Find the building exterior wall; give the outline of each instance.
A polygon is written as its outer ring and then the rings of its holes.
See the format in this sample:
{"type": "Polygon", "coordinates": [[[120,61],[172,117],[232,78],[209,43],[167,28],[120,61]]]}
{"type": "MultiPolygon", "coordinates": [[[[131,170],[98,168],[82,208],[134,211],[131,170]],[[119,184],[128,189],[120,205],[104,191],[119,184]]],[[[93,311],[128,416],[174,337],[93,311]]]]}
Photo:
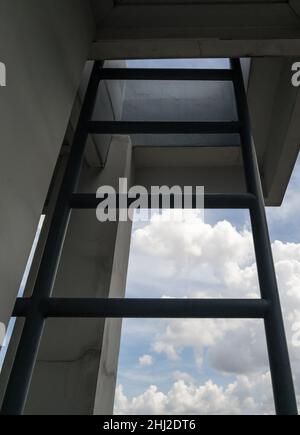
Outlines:
{"type": "Polygon", "coordinates": [[[0,101],[1,149],[0,170],[0,240],[0,270],[1,280],[0,303],[0,321],[7,324],[13,307],[46,197],[53,172],[66,130],[75,97],[94,34],[94,23],[88,2],[81,0],[54,0],[50,1],[32,0],[2,0],[0,6],[1,23],[0,32],[0,56],[7,68],[7,86],[0,89],[1,96],[0,101]]]}

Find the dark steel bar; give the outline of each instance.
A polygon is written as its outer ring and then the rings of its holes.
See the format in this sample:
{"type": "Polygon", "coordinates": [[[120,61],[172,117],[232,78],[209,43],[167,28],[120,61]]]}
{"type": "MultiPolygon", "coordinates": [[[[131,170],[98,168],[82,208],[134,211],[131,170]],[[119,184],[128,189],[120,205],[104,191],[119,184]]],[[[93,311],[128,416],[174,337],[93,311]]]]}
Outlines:
{"type": "Polygon", "coordinates": [[[158,69],[149,68],[104,68],[100,71],[101,79],[112,80],[182,80],[193,81],[191,80],[208,81],[232,81],[232,71],[229,69],[163,69],[157,68],[158,69]]]}
{"type": "Polygon", "coordinates": [[[243,194],[205,194],[204,200],[204,204],[205,208],[210,209],[251,209],[255,200],[254,196],[250,194],[245,193],[243,194]]]}
{"type": "MultiPolygon", "coordinates": [[[[41,303],[41,310],[44,317],[63,318],[263,318],[267,315],[269,308],[268,301],[251,299],[249,300],[219,299],[59,299],[51,298],[41,303]]],[[[26,301],[18,300],[13,315],[21,317],[26,316],[31,310],[31,300],[26,301]]]]}
{"type": "MultiPolygon", "coordinates": [[[[204,194],[204,207],[208,209],[248,209],[252,208],[255,201],[255,197],[253,194],[204,194]]],[[[95,194],[72,194],[70,198],[70,207],[74,209],[96,209],[102,199],[97,199],[95,194]]],[[[171,196],[170,201],[170,208],[175,208],[174,197],[171,196]]],[[[134,198],[128,198],[128,207],[137,200],[134,198]]],[[[196,195],[192,195],[193,208],[196,208],[196,195]]],[[[151,195],[148,195],[148,208],[151,208],[151,195]]],[[[116,198],[117,208],[119,203],[119,194],[116,198]]],[[[160,198],[160,208],[162,208],[162,198],[160,198]]]]}
{"type": "Polygon", "coordinates": [[[53,285],[55,278],[62,246],[70,214],[69,199],[72,192],[76,189],[79,179],[85,145],[88,133],[86,126],[89,119],[91,119],[96,98],[100,78],[98,73],[100,65],[97,61],[94,65],[75,134],[69,159],[54,213],[33,293],[31,308],[26,319],[22,334],[4,398],[1,413],[11,415],[22,414],[25,404],[39,347],[40,341],[44,326],[44,319],[40,309],[41,301],[51,296],[53,285]]]}
{"type": "Polygon", "coordinates": [[[231,62],[234,76],[234,84],[237,101],[237,107],[239,118],[242,124],[241,135],[242,150],[246,176],[246,180],[248,191],[256,196],[257,199],[255,205],[251,210],[251,219],[254,241],[260,287],[263,299],[270,301],[271,305],[269,312],[265,319],[265,326],[271,373],[276,411],[280,415],[297,415],[297,406],[289,355],[285,333],[280,301],[268,228],[265,211],[264,199],[255,148],[252,140],[250,120],[247,99],[240,62],[237,58],[231,62]]]}
{"type": "Polygon", "coordinates": [[[213,143],[209,145],[202,144],[204,145],[189,145],[185,144],[163,145],[132,145],[133,150],[153,150],[162,149],[167,150],[165,149],[173,150],[174,148],[179,149],[191,149],[198,148],[196,149],[202,148],[200,149],[223,148],[240,148],[241,145],[238,143],[232,143],[228,144],[224,143],[213,143]]]}
{"type": "Polygon", "coordinates": [[[12,317],[19,318],[19,317],[23,317],[24,318],[29,316],[32,309],[33,302],[31,298],[23,297],[21,298],[17,298],[12,315],[12,317]]]}
{"type": "Polygon", "coordinates": [[[88,124],[88,131],[92,134],[232,134],[240,132],[240,123],[235,121],[221,122],[160,122],[128,121],[90,121],[88,124]]]}

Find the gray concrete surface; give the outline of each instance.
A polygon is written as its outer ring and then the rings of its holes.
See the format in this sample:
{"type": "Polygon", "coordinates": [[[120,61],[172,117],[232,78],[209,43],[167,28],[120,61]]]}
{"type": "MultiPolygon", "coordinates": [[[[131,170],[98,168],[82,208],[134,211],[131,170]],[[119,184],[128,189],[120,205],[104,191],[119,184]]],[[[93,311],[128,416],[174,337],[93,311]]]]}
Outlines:
{"type": "Polygon", "coordinates": [[[50,2],[37,0],[14,0],[2,0],[0,6],[1,25],[0,30],[0,56],[7,69],[7,87],[0,87],[1,156],[0,163],[0,265],[1,285],[0,320],[6,324],[9,320],[44,204],[51,179],[63,141],[83,69],[94,34],[94,21],[87,3],[80,0],[54,0],[50,2]]]}

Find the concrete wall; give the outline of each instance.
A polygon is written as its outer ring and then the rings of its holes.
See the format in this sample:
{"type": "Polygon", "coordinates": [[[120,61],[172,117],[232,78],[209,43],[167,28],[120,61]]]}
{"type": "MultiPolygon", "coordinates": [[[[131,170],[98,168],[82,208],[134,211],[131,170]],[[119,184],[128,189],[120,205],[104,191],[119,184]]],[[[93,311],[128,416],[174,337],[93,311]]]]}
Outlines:
{"type": "MultiPolygon", "coordinates": [[[[103,120],[108,121],[121,119],[123,108],[123,102],[125,86],[125,82],[120,80],[116,81],[110,81],[106,80],[99,83],[98,94],[95,105],[94,116],[94,120],[103,120]]],[[[110,144],[112,140],[112,135],[89,135],[86,146],[85,155],[85,160],[89,166],[97,168],[105,166],[105,164],[110,144]]],[[[93,66],[93,62],[87,62],[85,66],[80,88],[74,105],[68,130],[67,141],[70,144],[72,140],[73,134],[77,124],[83,98],[85,94],[89,77],[93,66]]],[[[126,67],[126,61],[114,61],[112,66],[110,60],[106,61],[104,66],[107,67],[113,66],[116,67],[126,67]]]]}
{"type": "Polygon", "coordinates": [[[56,161],[61,147],[84,66],[94,34],[94,22],[87,0],[13,0],[1,0],[0,7],[1,24],[0,29],[0,60],[6,64],[7,72],[7,87],[0,88],[0,120],[1,142],[0,177],[0,272],[1,278],[0,301],[0,321],[7,323],[11,313],[34,237],[56,161]]]}
{"type": "Polygon", "coordinates": [[[280,206],[285,193],[299,152],[300,138],[299,120],[300,114],[300,89],[291,85],[292,65],[296,59],[276,57],[272,59],[258,58],[252,60],[248,88],[248,96],[253,128],[253,134],[261,170],[262,181],[267,205],[280,206]]]}
{"type": "MultiPolygon", "coordinates": [[[[0,10],[7,23],[7,29],[1,29],[1,60],[5,61],[9,74],[8,87],[3,89],[1,101],[1,151],[7,159],[1,159],[1,216],[0,253],[2,283],[0,299],[0,320],[7,322],[10,316],[55,166],[63,141],[66,146],[71,141],[78,117],[91,65],[85,65],[94,30],[94,23],[86,0],[45,3],[45,7],[41,9],[41,2],[33,1],[13,6],[7,1],[0,10]],[[11,119],[19,120],[16,125],[12,124],[11,119]],[[79,95],[78,88],[83,74],[79,95]]],[[[28,400],[26,412],[36,414],[87,414],[109,412],[113,406],[117,370],[118,348],[122,321],[96,320],[59,320],[47,322],[28,400]],[[95,398],[101,394],[101,398],[95,409],[95,398]],[[115,338],[114,346],[110,347],[112,333],[115,338]],[[102,352],[102,339],[106,350],[102,352]]],[[[73,212],[54,291],[54,296],[87,297],[115,297],[124,296],[131,230],[131,224],[101,224],[97,222],[95,212],[82,212],[73,212]]],[[[89,137],[80,189],[93,192],[102,184],[116,184],[119,176],[129,176],[128,170],[131,166],[131,146],[128,138],[89,137]]],[[[121,119],[123,82],[101,82],[94,117],[101,119],[121,119]]],[[[1,379],[0,394],[2,398],[22,325],[19,319],[8,353],[1,379]]],[[[30,295],[36,272],[30,275],[26,296],[30,295]]]]}

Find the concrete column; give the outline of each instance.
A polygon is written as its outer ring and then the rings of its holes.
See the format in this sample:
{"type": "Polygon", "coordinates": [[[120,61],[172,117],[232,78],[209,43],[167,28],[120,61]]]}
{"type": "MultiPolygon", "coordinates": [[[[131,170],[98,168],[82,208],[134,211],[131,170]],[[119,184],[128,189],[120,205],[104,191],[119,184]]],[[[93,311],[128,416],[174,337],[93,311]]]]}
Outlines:
{"type": "MultiPolygon", "coordinates": [[[[121,325],[121,321],[76,319],[57,319],[47,321],[27,405],[26,412],[32,414],[93,414],[93,412],[112,412],[115,388],[119,341],[121,325]]],[[[73,211],[65,242],[54,291],[54,297],[123,297],[125,292],[131,230],[131,222],[98,222],[95,211],[79,211],[73,211]]],[[[86,165],[83,170],[80,192],[95,192],[99,186],[110,185],[117,189],[119,177],[128,177],[130,186],[133,173],[131,143],[128,137],[115,136],[111,144],[105,169],[100,170],[86,165]]]]}

